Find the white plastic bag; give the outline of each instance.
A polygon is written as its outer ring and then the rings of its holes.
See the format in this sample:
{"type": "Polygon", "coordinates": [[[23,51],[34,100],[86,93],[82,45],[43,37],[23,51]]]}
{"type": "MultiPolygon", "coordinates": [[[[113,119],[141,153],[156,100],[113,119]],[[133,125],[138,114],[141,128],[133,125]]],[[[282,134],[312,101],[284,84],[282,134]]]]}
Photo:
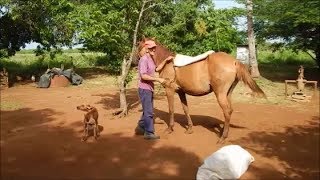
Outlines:
{"type": "Polygon", "coordinates": [[[196,180],[206,180],[227,179],[239,179],[245,172],[250,164],[254,161],[254,157],[247,151],[241,147],[237,145],[229,145],[223,147],[206,158],[204,162],[198,169],[196,180]]]}

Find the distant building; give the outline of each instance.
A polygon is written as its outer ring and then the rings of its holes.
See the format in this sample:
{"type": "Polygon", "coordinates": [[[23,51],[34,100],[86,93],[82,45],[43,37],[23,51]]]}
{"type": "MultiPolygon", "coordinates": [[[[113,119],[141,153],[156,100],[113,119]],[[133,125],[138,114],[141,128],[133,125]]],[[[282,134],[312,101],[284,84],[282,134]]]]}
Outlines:
{"type": "Polygon", "coordinates": [[[237,46],[236,59],[237,59],[244,64],[249,65],[249,49],[248,45],[239,45],[237,46]]]}

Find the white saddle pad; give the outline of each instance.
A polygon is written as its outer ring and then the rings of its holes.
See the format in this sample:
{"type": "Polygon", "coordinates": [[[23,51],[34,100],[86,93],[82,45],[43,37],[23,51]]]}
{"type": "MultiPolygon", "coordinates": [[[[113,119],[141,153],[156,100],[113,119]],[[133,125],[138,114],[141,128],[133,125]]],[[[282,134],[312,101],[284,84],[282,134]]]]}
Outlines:
{"type": "Polygon", "coordinates": [[[208,51],[204,53],[197,56],[193,56],[195,57],[180,54],[176,54],[175,58],[173,59],[174,65],[179,67],[187,65],[204,59],[209,55],[215,52],[211,50],[209,51],[208,51]]]}

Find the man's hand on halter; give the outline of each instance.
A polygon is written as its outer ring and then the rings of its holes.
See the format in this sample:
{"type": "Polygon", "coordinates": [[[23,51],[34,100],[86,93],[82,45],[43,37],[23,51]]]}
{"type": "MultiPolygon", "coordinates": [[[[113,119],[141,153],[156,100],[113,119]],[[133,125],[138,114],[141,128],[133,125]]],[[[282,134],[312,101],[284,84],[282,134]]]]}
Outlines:
{"type": "Polygon", "coordinates": [[[156,81],[162,84],[167,80],[159,77],[154,77],[147,74],[142,74],[141,77],[143,80],[152,81],[156,81]]]}
{"type": "Polygon", "coordinates": [[[166,58],[165,61],[167,62],[172,61],[174,57],[172,56],[170,56],[166,58]]]}
{"type": "Polygon", "coordinates": [[[172,56],[168,56],[165,60],[158,65],[155,71],[157,72],[161,71],[168,62],[172,61],[174,57],[172,56]]]}
{"type": "Polygon", "coordinates": [[[169,86],[170,84],[170,79],[166,78],[157,78],[157,80],[161,85],[165,86],[169,86]]]}

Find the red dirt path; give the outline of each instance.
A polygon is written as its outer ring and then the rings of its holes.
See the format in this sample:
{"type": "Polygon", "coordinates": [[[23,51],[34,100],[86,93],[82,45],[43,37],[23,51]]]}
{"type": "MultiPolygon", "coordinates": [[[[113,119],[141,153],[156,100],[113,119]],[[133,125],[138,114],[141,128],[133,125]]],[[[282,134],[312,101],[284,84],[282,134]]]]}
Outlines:
{"type": "Polygon", "coordinates": [[[175,120],[176,118],[175,131],[171,134],[166,136],[162,134],[167,126],[163,120],[167,120],[167,102],[164,96],[156,96],[155,105],[155,114],[158,122],[155,126],[156,132],[162,136],[159,141],[146,141],[140,136],[135,136],[133,132],[137,122],[141,114],[136,89],[129,89],[128,98],[131,108],[129,116],[122,119],[115,118],[111,114],[118,105],[118,95],[115,89],[101,87],[86,89],[80,87],[38,89],[28,85],[24,85],[1,91],[1,102],[8,101],[15,101],[21,103],[21,109],[1,111],[1,179],[8,179],[12,177],[23,179],[60,179],[64,178],[83,179],[133,179],[137,178],[145,179],[149,178],[158,179],[194,179],[198,168],[206,157],[224,145],[231,144],[238,144],[247,150],[254,156],[255,160],[241,179],[283,179],[287,178],[310,179],[319,179],[319,102],[307,103],[295,108],[282,107],[278,105],[270,105],[237,103],[233,103],[234,111],[231,122],[232,126],[229,132],[229,137],[225,144],[217,146],[218,132],[217,125],[223,123],[224,118],[220,108],[214,99],[213,94],[202,97],[188,97],[191,116],[195,125],[193,135],[184,134],[186,122],[181,105],[176,95],[175,107],[176,111],[175,120]],[[91,136],[86,143],[80,141],[83,113],[76,110],[76,106],[83,103],[93,105],[98,108],[100,115],[99,119],[102,131],[97,143],[91,136]]]}

